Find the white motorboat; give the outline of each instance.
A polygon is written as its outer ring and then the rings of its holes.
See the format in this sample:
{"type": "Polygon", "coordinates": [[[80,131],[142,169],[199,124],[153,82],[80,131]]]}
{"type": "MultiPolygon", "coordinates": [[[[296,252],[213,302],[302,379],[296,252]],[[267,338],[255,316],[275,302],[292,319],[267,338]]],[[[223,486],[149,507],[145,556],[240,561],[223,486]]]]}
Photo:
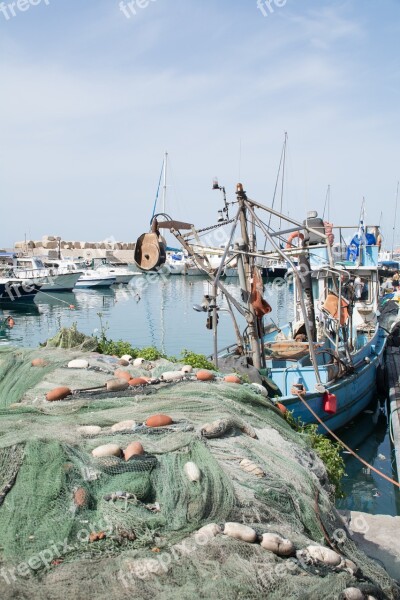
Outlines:
{"type": "Polygon", "coordinates": [[[102,258],[104,259],[93,259],[91,265],[94,271],[102,276],[106,276],[110,275],[116,279],[116,284],[128,284],[137,273],[131,270],[126,266],[122,264],[114,264],[107,260],[108,259],[102,258]]]}
{"type": "Polygon", "coordinates": [[[40,290],[44,292],[53,291],[72,291],[82,272],[77,270],[71,271],[65,271],[61,270],[57,267],[46,267],[41,258],[33,256],[31,257],[20,257],[13,253],[3,253],[0,257],[0,267],[5,275],[6,271],[9,275],[25,282],[40,286],[40,290]]]}

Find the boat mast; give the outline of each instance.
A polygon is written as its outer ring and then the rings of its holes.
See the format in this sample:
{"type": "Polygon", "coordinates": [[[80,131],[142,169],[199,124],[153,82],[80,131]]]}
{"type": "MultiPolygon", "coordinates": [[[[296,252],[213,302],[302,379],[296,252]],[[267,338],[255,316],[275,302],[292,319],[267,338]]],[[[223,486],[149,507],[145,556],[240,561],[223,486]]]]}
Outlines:
{"type": "Polygon", "coordinates": [[[168,153],[166,150],[164,157],[163,181],[163,192],[162,207],[162,211],[165,215],[166,207],[166,199],[167,179],[167,167],[168,153]]]}
{"type": "MultiPolygon", "coordinates": [[[[237,184],[237,194],[240,210],[240,215],[241,233],[245,250],[242,256],[244,266],[246,289],[247,294],[249,311],[247,319],[248,323],[250,341],[253,360],[253,366],[259,370],[261,367],[261,363],[260,342],[257,329],[257,318],[253,307],[251,303],[251,279],[252,275],[251,268],[251,259],[248,252],[254,250],[250,245],[250,239],[248,231],[248,227],[246,203],[247,197],[243,189],[242,184],[237,184]]],[[[252,246],[254,243],[254,238],[252,232],[252,246]]]]}
{"type": "Polygon", "coordinates": [[[398,199],[399,189],[399,180],[397,183],[396,199],[395,206],[395,211],[393,228],[392,243],[391,259],[393,260],[394,249],[395,233],[396,224],[397,216],[398,199]]]}

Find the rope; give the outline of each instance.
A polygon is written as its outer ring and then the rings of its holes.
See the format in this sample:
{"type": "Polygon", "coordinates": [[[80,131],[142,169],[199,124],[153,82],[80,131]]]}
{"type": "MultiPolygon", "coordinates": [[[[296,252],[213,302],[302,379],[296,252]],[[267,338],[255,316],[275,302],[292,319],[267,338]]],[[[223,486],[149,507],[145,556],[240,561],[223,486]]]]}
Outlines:
{"type": "Polygon", "coordinates": [[[306,407],[309,411],[323,428],[343,447],[353,456],[363,464],[383,478],[399,488],[400,488],[400,483],[391,478],[380,471],[363,459],[346,444],[326,425],[309,405],[303,397],[301,393],[297,392],[297,390],[293,389],[293,395],[296,395],[306,407]]]}

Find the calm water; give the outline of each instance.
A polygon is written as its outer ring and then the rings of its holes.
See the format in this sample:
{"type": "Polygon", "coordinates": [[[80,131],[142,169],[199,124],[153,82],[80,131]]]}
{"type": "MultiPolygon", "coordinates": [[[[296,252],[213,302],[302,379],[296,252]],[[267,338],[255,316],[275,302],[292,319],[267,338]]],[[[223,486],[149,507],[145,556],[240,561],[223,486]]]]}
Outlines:
{"type": "MultiPolygon", "coordinates": [[[[71,293],[38,294],[33,307],[24,307],[18,310],[5,310],[4,314],[12,314],[16,322],[14,329],[0,335],[0,342],[33,347],[51,337],[62,327],[69,327],[76,321],[79,330],[89,335],[98,335],[101,328],[101,321],[107,329],[107,338],[127,340],[136,347],[154,345],[170,355],[178,355],[185,348],[208,355],[212,352],[212,332],[206,329],[206,315],[193,310],[193,305],[201,303],[204,294],[210,293],[206,279],[195,277],[189,278],[173,276],[168,278],[157,278],[155,282],[150,278],[135,278],[129,286],[101,291],[88,290],[71,293]]],[[[338,503],[339,508],[386,514],[400,514],[400,496],[395,487],[367,469],[355,459],[344,453],[348,472],[342,483],[347,497],[338,503]]],[[[363,415],[339,434],[347,443],[376,468],[393,477],[393,454],[388,433],[387,418],[373,407],[370,412],[363,415]]],[[[271,284],[266,285],[266,297],[273,308],[272,317],[275,322],[283,324],[292,317],[292,290],[286,286],[272,292],[271,284]]],[[[234,338],[229,315],[221,310],[218,333],[220,349],[233,342],[234,338]]],[[[236,279],[227,279],[224,284],[235,297],[239,298],[236,279]]]]}

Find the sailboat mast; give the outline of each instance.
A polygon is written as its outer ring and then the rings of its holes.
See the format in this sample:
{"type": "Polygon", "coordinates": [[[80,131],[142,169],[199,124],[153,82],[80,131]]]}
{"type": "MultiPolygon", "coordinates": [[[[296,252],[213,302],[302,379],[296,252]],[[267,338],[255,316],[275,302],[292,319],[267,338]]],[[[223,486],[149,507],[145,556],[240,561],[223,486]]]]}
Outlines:
{"type": "Polygon", "coordinates": [[[165,215],[166,207],[166,199],[167,179],[167,168],[168,152],[165,152],[164,159],[163,180],[163,194],[162,207],[162,211],[165,215]]]}
{"type": "Polygon", "coordinates": [[[395,232],[397,216],[398,199],[399,189],[399,180],[397,183],[396,199],[395,206],[395,211],[393,228],[392,245],[391,257],[393,260],[394,248],[395,236],[395,232]]]}

